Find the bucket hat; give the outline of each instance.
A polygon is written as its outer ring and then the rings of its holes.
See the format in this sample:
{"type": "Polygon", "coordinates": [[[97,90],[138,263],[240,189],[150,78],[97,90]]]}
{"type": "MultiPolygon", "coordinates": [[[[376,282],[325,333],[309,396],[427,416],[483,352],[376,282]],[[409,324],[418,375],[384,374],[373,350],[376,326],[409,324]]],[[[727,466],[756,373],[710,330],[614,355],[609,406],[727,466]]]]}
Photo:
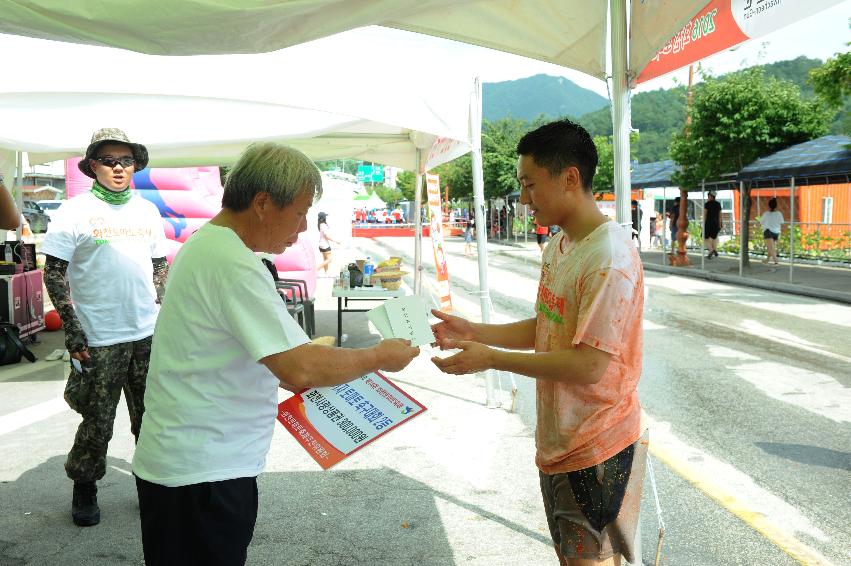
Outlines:
{"type": "Polygon", "coordinates": [[[108,143],[120,143],[128,145],[131,149],[135,162],[135,172],[143,170],[147,165],[149,160],[147,148],[141,144],[130,142],[126,134],[121,130],[117,128],[103,128],[96,131],[92,136],[90,144],[87,149],[84,157],[78,164],[79,169],[87,176],[94,179],[96,176],[90,166],[89,160],[96,157],[98,148],[102,145],[108,143]]]}

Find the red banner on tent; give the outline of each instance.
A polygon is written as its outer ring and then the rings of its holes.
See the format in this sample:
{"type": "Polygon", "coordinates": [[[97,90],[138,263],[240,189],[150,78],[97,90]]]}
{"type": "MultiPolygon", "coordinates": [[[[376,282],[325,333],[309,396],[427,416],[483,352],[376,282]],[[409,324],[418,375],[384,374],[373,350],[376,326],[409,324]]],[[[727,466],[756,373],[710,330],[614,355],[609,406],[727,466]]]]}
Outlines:
{"type": "Polygon", "coordinates": [[[636,80],[638,84],[681,68],[750,39],[762,36],[796,22],[841,2],[843,0],[811,0],[807,2],[784,2],[780,0],[712,0],[701,10],[673,37],[659,51],[640,73],[636,80]]]}

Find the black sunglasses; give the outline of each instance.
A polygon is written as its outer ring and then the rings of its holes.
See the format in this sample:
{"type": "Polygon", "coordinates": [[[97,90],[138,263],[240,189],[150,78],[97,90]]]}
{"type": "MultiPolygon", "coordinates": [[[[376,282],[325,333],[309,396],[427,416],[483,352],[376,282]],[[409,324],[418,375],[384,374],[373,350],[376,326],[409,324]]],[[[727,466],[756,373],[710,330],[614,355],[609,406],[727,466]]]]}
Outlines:
{"type": "Polygon", "coordinates": [[[117,158],[110,156],[103,157],[93,158],[103,165],[110,168],[114,168],[118,164],[120,164],[122,168],[127,168],[131,166],[135,165],[135,159],[131,157],[124,156],[124,157],[117,158]]]}

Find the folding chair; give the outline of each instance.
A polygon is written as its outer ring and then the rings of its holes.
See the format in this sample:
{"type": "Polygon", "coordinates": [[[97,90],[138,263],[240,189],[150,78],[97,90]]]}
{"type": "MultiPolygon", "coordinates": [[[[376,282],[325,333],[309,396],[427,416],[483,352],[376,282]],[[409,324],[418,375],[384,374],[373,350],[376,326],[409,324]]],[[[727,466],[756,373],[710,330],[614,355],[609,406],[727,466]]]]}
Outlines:
{"type": "Polygon", "coordinates": [[[275,286],[285,303],[289,313],[308,334],[305,317],[305,308],[300,290],[298,285],[281,281],[276,281],[275,286]]]}
{"type": "Polygon", "coordinates": [[[308,286],[305,280],[289,278],[281,278],[276,282],[292,284],[297,286],[299,291],[301,303],[304,309],[305,323],[305,330],[309,337],[313,337],[316,331],[315,324],[315,301],[314,297],[309,297],[308,286]]]}
{"type": "Polygon", "coordinates": [[[309,337],[313,337],[315,330],[314,298],[308,296],[308,290],[307,281],[289,278],[279,278],[276,266],[272,261],[263,258],[262,261],[272,275],[278,290],[287,305],[288,312],[298,321],[309,337]]]}

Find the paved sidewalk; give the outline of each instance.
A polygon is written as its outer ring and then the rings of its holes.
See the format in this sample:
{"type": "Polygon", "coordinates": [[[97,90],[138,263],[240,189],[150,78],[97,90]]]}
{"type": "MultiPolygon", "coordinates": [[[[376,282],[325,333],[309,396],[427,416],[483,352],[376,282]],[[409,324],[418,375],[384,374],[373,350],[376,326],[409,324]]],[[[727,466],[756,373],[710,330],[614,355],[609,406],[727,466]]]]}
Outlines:
{"type": "Polygon", "coordinates": [[[739,273],[739,257],[721,255],[712,259],[703,259],[702,265],[699,251],[687,254],[692,265],[688,267],[672,267],[667,265],[667,258],[659,251],[641,251],[641,255],[646,270],[663,272],[678,275],[701,278],[774,291],[831,300],[851,304],[851,267],[845,267],[797,263],[791,268],[787,260],[776,265],[762,263],[762,257],[751,258],[749,267],[743,268],[741,277],[739,273]]]}
{"type": "MultiPolygon", "coordinates": [[[[556,564],[542,508],[534,459],[534,437],[516,413],[486,408],[484,379],[443,375],[430,361],[431,352],[425,351],[402,373],[388,376],[429,410],[328,471],[322,471],[287,432],[277,424],[266,472],[259,477],[260,510],[247,564],[301,566],[414,566],[433,565],[542,566],[556,564]]],[[[129,473],[133,449],[125,407],[119,407],[108,459],[108,473],[100,483],[101,525],[81,530],[70,522],[71,485],[62,467],[80,417],[63,407],[53,416],[0,436],[3,454],[17,454],[0,463],[0,564],[65,565],[94,564],[142,564],[135,486],[129,473]]],[[[7,387],[47,387],[58,404],[68,362],[42,362],[44,356],[63,343],[62,331],[41,334],[33,349],[41,360],[36,364],[20,364],[0,371],[0,385],[7,387]]],[[[346,318],[347,346],[365,346],[377,341],[363,313],[352,313],[346,318]]],[[[329,289],[318,292],[318,334],[336,334],[335,307],[329,289]]]]}
{"type": "MultiPolygon", "coordinates": [[[[691,251],[688,255],[692,265],[688,267],[672,267],[668,265],[666,256],[659,249],[640,251],[645,270],[718,281],[738,285],[749,286],[774,291],[831,300],[851,304],[851,266],[821,265],[810,263],[796,263],[791,269],[791,279],[788,260],[777,265],[763,264],[761,256],[751,257],[751,265],[739,275],[739,257],[721,255],[710,260],[704,259],[702,264],[699,250],[691,251]]],[[[525,241],[509,239],[507,240],[492,240],[488,243],[495,246],[520,248],[528,251],[539,251],[534,239],[525,241]]]]}

